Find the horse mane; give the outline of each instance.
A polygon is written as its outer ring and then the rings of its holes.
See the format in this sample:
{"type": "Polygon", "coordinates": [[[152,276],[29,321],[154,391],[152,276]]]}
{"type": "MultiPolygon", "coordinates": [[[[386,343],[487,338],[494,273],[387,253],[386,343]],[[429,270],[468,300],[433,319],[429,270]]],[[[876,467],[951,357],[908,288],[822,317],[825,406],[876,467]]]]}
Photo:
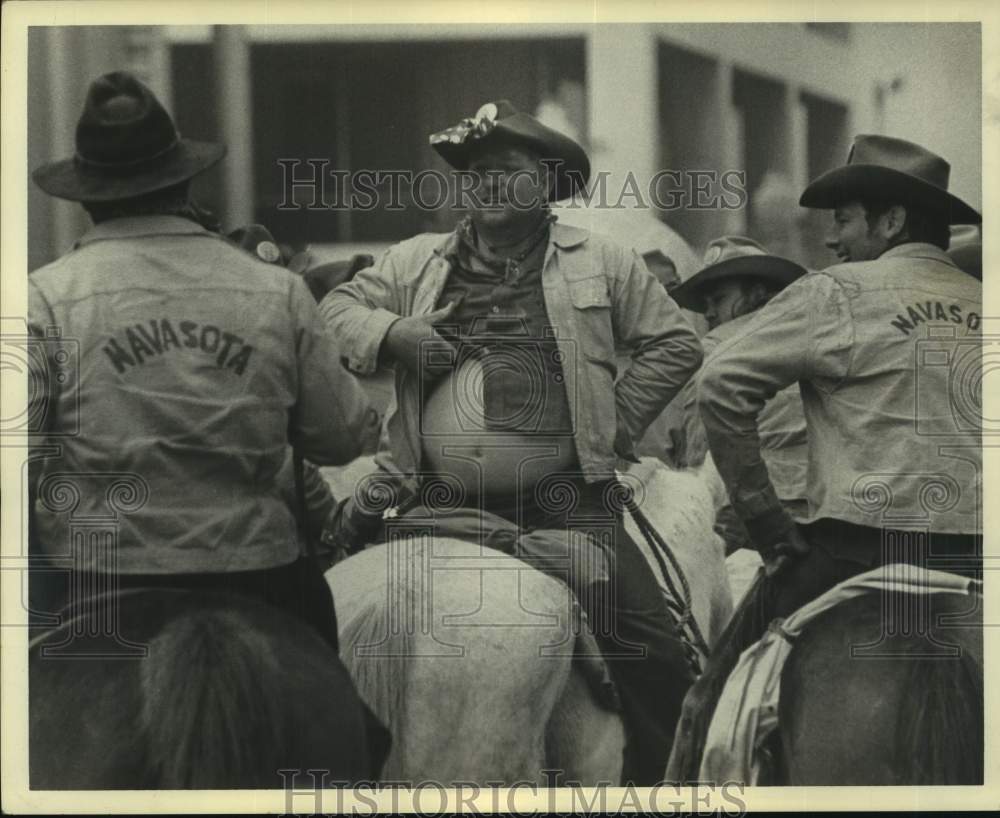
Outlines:
{"type": "Polygon", "coordinates": [[[248,607],[211,605],[203,609],[187,603],[182,613],[173,618],[150,643],[148,659],[141,664],[141,725],[148,735],[148,762],[160,786],[167,789],[216,788],[223,781],[237,787],[242,782],[278,781],[276,772],[280,765],[273,748],[286,745],[288,728],[280,712],[283,692],[277,682],[284,670],[277,661],[272,643],[260,629],[261,621],[248,622],[248,607]]]}
{"type": "Polygon", "coordinates": [[[364,721],[348,675],[330,646],[311,627],[279,609],[231,594],[179,594],[168,620],[150,641],[148,657],[140,663],[140,728],[145,735],[147,770],[157,789],[275,788],[283,784],[279,769],[324,769],[337,778],[364,780],[370,775],[364,721]]]}
{"type": "Polygon", "coordinates": [[[300,618],[257,600],[228,593],[149,588],[120,595],[117,631],[79,639],[71,662],[58,654],[66,628],[58,628],[34,640],[30,655],[30,776],[33,787],[44,789],[273,789],[287,784],[280,770],[326,770],[335,781],[371,781],[379,761],[370,754],[364,714],[347,671],[330,645],[300,618]],[[146,650],[122,655],[124,643],[146,650]]]}

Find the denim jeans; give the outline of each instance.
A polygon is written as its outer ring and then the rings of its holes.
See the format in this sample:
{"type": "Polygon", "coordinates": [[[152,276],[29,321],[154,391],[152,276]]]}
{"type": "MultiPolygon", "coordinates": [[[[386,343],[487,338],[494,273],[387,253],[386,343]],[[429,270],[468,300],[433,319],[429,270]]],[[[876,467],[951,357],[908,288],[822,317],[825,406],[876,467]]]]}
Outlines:
{"type": "Polygon", "coordinates": [[[570,584],[585,611],[619,692],[627,734],[623,780],[644,787],[662,781],[683,698],[693,679],[676,626],[649,563],[625,530],[622,512],[609,502],[612,480],[586,484],[582,478],[566,482],[575,503],[514,502],[486,509],[518,524],[523,529],[570,529],[589,533],[610,552],[611,581],[586,587],[576,587],[571,575],[570,584]]]}

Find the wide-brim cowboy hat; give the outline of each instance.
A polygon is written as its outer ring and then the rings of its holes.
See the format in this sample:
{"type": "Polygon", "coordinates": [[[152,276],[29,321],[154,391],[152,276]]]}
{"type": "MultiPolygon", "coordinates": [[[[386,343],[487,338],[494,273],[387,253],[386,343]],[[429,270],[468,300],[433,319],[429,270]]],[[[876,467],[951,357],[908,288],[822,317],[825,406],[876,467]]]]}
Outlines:
{"type": "Polygon", "coordinates": [[[460,170],[468,169],[470,153],[481,146],[502,145],[526,146],[538,153],[542,160],[557,163],[553,197],[554,202],[564,199],[585,188],[590,175],[590,161],[583,147],[570,137],[544,125],[531,115],[518,110],[507,100],[484,103],[473,117],[461,120],[458,124],[430,136],[430,144],[441,157],[453,167],[460,170]]]}
{"type": "Polygon", "coordinates": [[[32,177],[42,190],[56,197],[79,202],[106,202],[137,197],[180,184],[213,166],[226,154],[225,145],[181,138],[168,113],[148,88],[129,72],[113,72],[102,76],[91,84],[76,131],[76,153],[74,157],[45,164],[34,171],[32,177]]]}
{"type": "Polygon", "coordinates": [[[800,197],[800,205],[811,208],[833,209],[854,200],[869,199],[913,206],[942,216],[951,224],[981,224],[981,214],[948,190],[950,166],[946,160],[919,145],[897,138],[878,135],[859,135],[855,139],[846,164],[823,174],[808,185],[800,197]]]}
{"type": "Polygon", "coordinates": [[[981,281],[982,277],[982,237],[980,228],[973,226],[964,225],[952,228],[949,248],[947,252],[952,261],[961,269],[968,274],[981,281]]]}
{"type": "Polygon", "coordinates": [[[751,278],[773,283],[781,289],[807,273],[807,269],[788,259],[768,253],[765,248],[748,238],[737,236],[726,236],[713,240],[707,247],[704,259],[705,266],[697,273],[670,291],[670,295],[680,307],[699,313],[706,312],[705,295],[712,286],[723,280],[735,278],[751,278]]]}

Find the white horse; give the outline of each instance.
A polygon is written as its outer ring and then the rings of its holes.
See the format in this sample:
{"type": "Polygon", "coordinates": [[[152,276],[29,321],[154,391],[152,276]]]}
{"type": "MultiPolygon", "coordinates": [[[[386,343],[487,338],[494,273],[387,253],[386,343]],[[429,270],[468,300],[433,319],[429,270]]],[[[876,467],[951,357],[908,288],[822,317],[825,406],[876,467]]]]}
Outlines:
{"type": "MultiPolygon", "coordinates": [[[[575,628],[574,604],[567,586],[510,556],[467,542],[417,533],[406,541],[373,546],[333,567],[326,575],[336,602],[343,660],[362,697],[393,733],[393,748],[382,772],[385,780],[454,782],[529,781],[544,783],[543,769],[559,769],[567,779],[589,784],[620,781],[625,734],[619,715],[600,705],[573,649],[592,646],[575,628]]],[[[645,489],[636,493],[640,507],[671,549],[689,584],[694,619],[710,646],[733,612],[721,540],[711,529],[722,486],[702,471],[672,471],[651,458],[629,470],[645,489]]],[[[335,493],[352,488],[370,465],[354,463],[340,474],[324,469],[335,493]]],[[[649,559],[655,575],[665,583],[645,539],[630,519],[627,530],[649,559]]]]}

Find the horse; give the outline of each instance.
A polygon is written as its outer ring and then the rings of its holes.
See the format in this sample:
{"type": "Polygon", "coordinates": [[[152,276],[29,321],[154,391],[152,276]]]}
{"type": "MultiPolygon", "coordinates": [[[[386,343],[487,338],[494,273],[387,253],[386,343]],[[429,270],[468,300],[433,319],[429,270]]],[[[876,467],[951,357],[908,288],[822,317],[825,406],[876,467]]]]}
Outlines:
{"type": "Polygon", "coordinates": [[[279,770],[328,770],[331,779],[355,782],[371,780],[362,708],[350,678],[335,652],[314,629],[279,609],[240,595],[172,589],[127,590],[117,596],[119,627],[103,629],[94,617],[95,604],[89,599],[59,627],[35,637],[29,649],[29,776],[33,789],[277,789],[287,784],[279,770]]]}
{"type": "Polygon", "coordinates": [[[927,597],[929,626],[922,634],[910,619],[903,628],[887,627],[887,610],[903,611],[914,602],[893,594],[872,593],[840,603],[812,620],[797,637],[781,674],[777,729],[767,744],[772,759],[763,784],[824,786],[829,785],[974,785],[984,783],[984,709],[982,617],[982,597],[943,593],[927,597]]]}
{"type": "Polygon", "coordinates": [[[625,472],[624,477],[640,495],[639,508],[668,545],[677,562],[677,566],[666,566],[657,558],[655,546],[642,534],[634,516],[627,513],[625,520],[626,531],[644,554],[665,593],[672,593],[682,574],[690,586],[690,601],[694,621],[704,629],[705,643],[699,647],[699,658],[703,663],[707,656],[705,649],[714,644],[732,617],[734,597],[724,541],[713,530],[716,513],[727,501],[724,484],[710,457],[697,468],[672,469],[653,457],[644,457],[625,472]],[[672,569],[664,575],[664,567],[672,569]]]}
{"type": "MultiPolygon", "coordinates": [[[[588,645],[574,625],[572,594],[564,584],[503,553],[428,533],[399,543],[377,544],[329,569],[326,576],[336,601],[343,658],[361,696],[393,733],[393,745],[382,772],[385,780],[454,782],[526,781],[547,784],[545,770],[559,770],[570,782],[616,784],[621,778],[625,733],[620,715],[602,702],[581,653],[588,645]]],[[[672,580],[663,576],[660,563],[632,520],[627,525],[664,587],[687,587],[691,613],[708,649],[733,611],[724,562],[724,543],[711,529],[720,489],[698,471],[675,471],[648,459],[634,468],[637,503],[655,528],[668,541],[675,558],[667,568],[672,580]]],[[[345,481],[325,470],[334,491],[343,491],[367,466],[354,463],[345,481]]]]}

